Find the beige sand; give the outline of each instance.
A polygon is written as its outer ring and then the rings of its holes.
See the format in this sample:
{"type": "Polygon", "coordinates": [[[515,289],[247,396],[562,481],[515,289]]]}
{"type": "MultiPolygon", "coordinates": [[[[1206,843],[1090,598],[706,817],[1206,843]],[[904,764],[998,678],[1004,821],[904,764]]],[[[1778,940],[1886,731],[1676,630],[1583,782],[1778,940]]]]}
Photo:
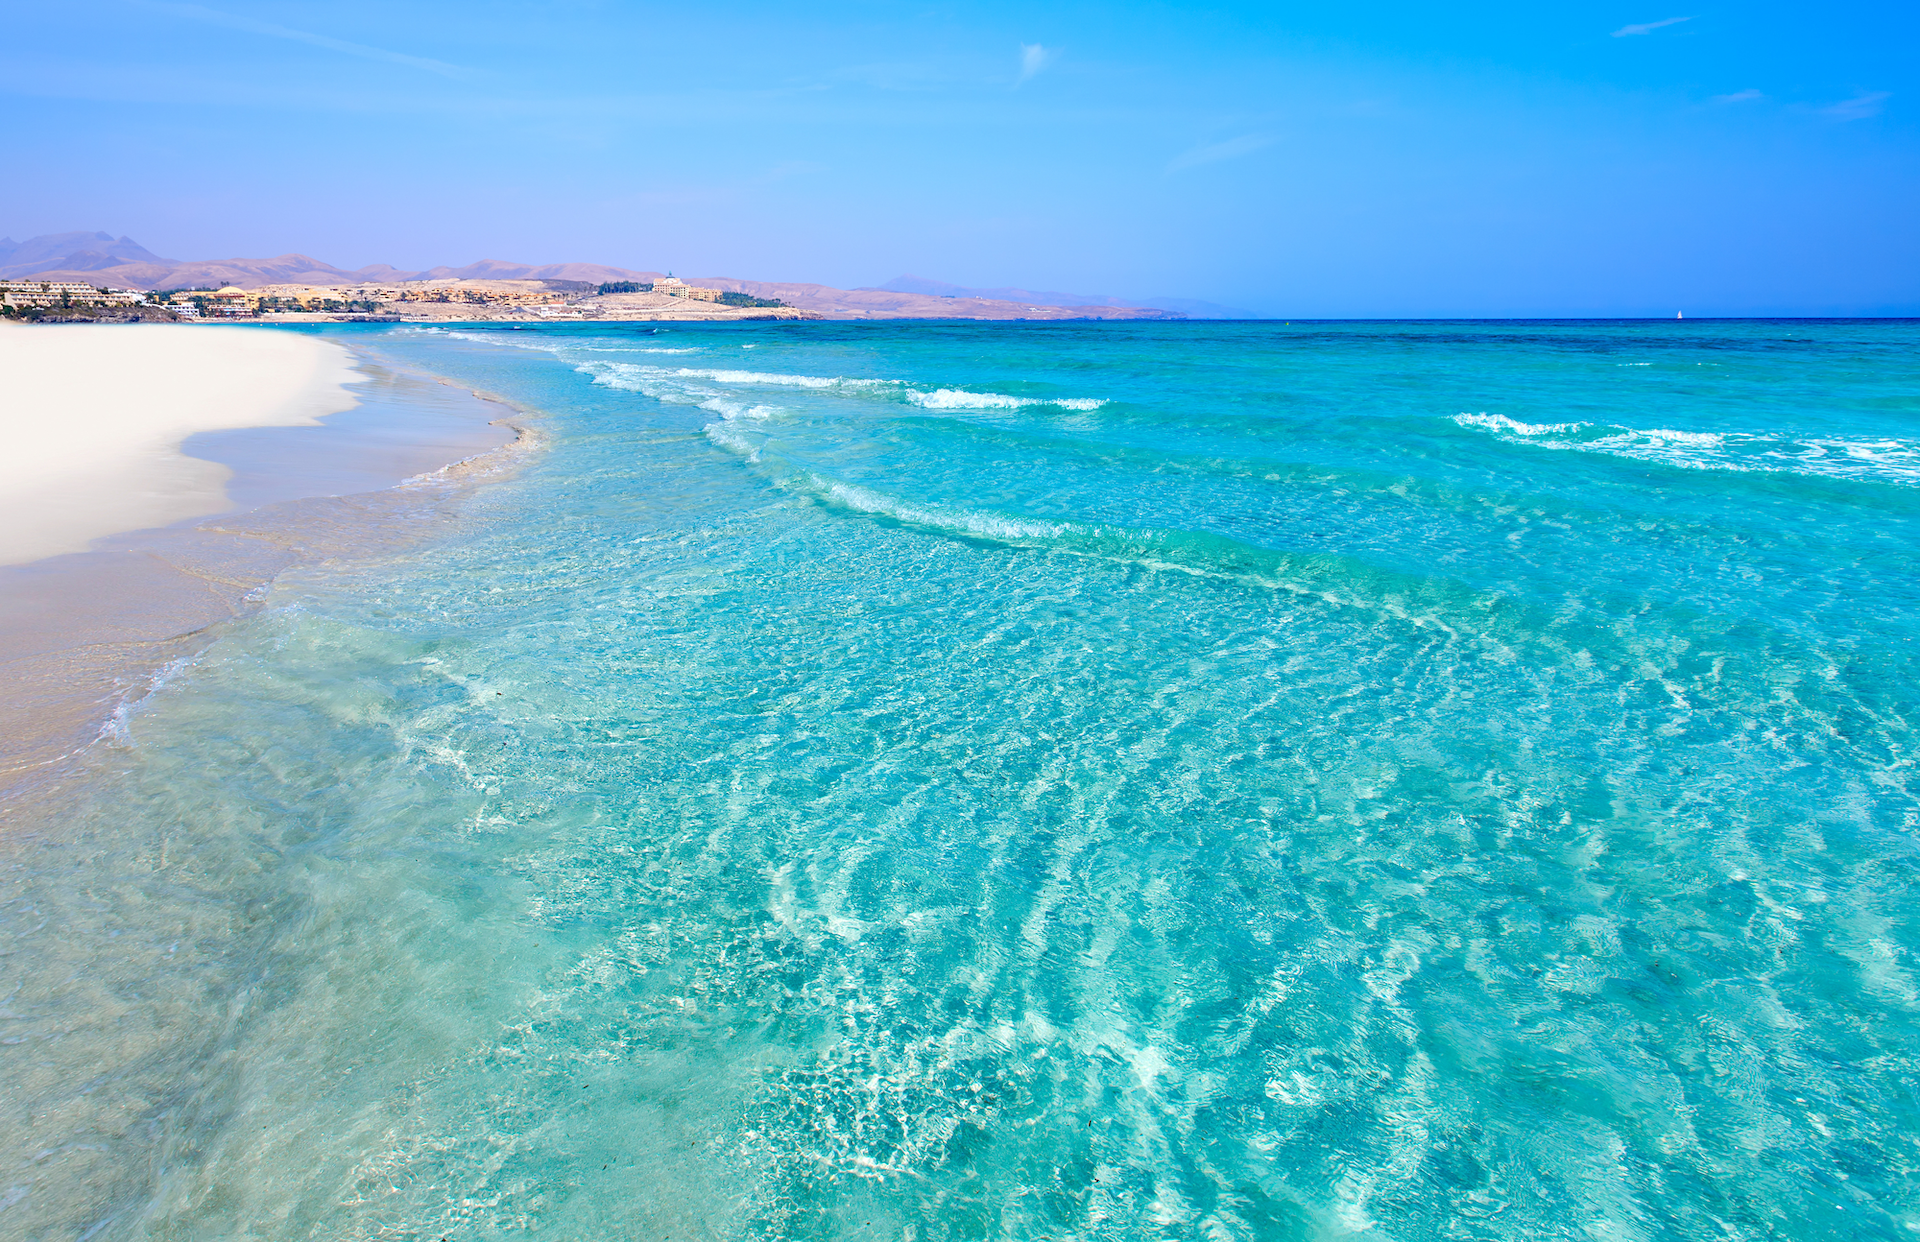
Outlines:
{"type": "Polygon", "coordinates": [[[338,345],[291,333],[211,326],[23,325],[0,327],[0,509],[0,565],[15,565],[86,548],[102,536],[171,524],[226,509],[227,467],[185,456],[181,442],[198,432],[249,427],[307,424],[356,404],[343,384],[357,378],[349,351],[338,345]]]}

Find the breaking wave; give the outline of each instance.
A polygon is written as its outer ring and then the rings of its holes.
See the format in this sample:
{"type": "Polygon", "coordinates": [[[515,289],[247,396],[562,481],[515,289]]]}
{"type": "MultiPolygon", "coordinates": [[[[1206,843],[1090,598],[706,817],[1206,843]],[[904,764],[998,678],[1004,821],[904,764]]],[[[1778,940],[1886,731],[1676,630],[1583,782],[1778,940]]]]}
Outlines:
{"type": "Polygon", "coordinates": [[[1685,469],[1794,474],[1920,487],[1920,440],[1891,437],[1880,438],[1797,436],[1751,432],[1709,432],[1664,428],[1636,428],[1596,422],[1532,423],[1485,412],[1456,414],[1451,421],[1462,427],[1486,432],[1504,440],[1552,450],[1591,452],[1685,469]]]}
{"type": "Polygon", "coordinates": [[[829,377],[716,368],[672,367],[645,364],[592,360],[582,364],[576,369],[593,377],[595,382],[611,387],[642,392],[651,396],[659,396],[657,389],[664,385],[677,389],[684,388],[689,381],[736,386],[782,387],[815,390],[859,391],[887,387],[897,383],[891,380],[835,376],[829,377]]]}
{"type": "Polygon", "coordinates": [[[1587,425],[1582,423],[1531,424],[1515,420],[1502,415],[1481,413],[1477,414],[1462,413],[1452,420],[1462,426],[1481,428],[1496,432],[1506,432],[1525,437],[1531,437],[1575,431],[1587,425]]]}
{"type": "Polygon", "coordinates": [[[719,414],[726,420],[746,419],[762,421],[779,412],[779,407],[763,404],[749,404],[722,397],[712,397],[698,403],[698,407],[719,414]]]}
{"type": "Polygon", "coordinates": [[[737,385],[782,386],[815,389],[850,388],[856,389],[886,386],[897,382],[883,379],[811,376],[807,375],[759,372],[725,369],[676,368],[664,373],[673,378],[707,379],[714,382],[737,385]]]}
{"type": "Polygon", "coordinates": [[[914,406],[933,411],[1006,410],[1046,406],[1079,411],[1093,411],[1108,404],[1108,399],[1073,397],[1027,397],[942,387],[928,391],[906,387],[909,381],[881,378],[813,375],[724,368],[680,367],[621,362],[587,355],[626,354],[677,355],[705,352],[701,347],[617,346],[585,343],[572,338],[541,337],[517,338],[499,332],[477,333],[430,326],[406,331],[554,354],[603,386],[642,393],[660,400],[705,406],[711,391],[697,388],[701,382],[739,387],[777,387],[852,394],[897,393],[914,406]]]}
{"type": "Polygon", "coordinates": [[[923,408],[935,410],[984,409],[1011,409],[1047,405],[1076,410],[1095,410],[1106,404],[1107,400],[1090,398],[1037,398],[1010,396],[996,393],[978,393],[942,388],[932,392],[910,391],[905,395],[908,401],[923,408]]]}

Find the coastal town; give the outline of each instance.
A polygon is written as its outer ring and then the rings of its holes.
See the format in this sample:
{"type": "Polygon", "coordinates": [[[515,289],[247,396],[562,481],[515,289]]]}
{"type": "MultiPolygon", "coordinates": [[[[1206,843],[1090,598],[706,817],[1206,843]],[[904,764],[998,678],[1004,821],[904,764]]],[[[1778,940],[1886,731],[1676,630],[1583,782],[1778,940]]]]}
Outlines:
{"type": "Polygon", "coordinates": [[[905,274],[878,286],[845,288],[811,282],[769,281],[718,276],[680,277],[669,271],[637,270],[581,261],[533,265],[488,258],[456,267],[404,270],[380,263],[349,270],[297,252],[265,258],[178,260],[153,254],[129,237],[82,231],[16,240],[0,236],[0,317],[13,322],[437,322],[455,320],[779,320],[954,319],[997,320],[1172,319],[1255,315],[1206,303],[1146,304],[1115,298],[1009,288],[968,288],[905,274]]]}
{"type": "Polygon", "coordinates": [[[453,279],[343,285],[279,284],[149,291],[101,286],[70,280],[0,280],[0,316],[24,320],[118,320],[326,322],[427,322],[458,320],[810,319],[820,314],[740,292],[695,285],[670,276],[651,281],[600,282],[517,279],[453,279]]]}

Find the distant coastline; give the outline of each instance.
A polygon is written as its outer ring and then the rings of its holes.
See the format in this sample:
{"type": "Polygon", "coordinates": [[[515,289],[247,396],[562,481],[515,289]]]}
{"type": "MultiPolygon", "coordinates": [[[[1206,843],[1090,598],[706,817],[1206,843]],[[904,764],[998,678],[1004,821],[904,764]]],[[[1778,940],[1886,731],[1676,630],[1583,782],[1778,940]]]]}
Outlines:
{"type": "MultiPolygon", "coordinates": [[[[250,318],[285,322],[493,320],[756,320],[775,319],[1176,320],[1190,317],[1171,300],[1151,306],[1110,298],[1009,289],[973,290],[905,276],[874,288],[844,289],[815,283],[754,281],[730,277],[686,277],[585,263],[534,266],[487,259],[463,267],[405,271],[381,264],[347,271],[305,255],[183,262],[154,255],[127,237],[71,232],[17,242],[0,237],[0,310],[13,319],[91,320],[250,318]]],[[[1190,301],[1198,317],[1238,316],[1231,308],[1190,301]]]]}

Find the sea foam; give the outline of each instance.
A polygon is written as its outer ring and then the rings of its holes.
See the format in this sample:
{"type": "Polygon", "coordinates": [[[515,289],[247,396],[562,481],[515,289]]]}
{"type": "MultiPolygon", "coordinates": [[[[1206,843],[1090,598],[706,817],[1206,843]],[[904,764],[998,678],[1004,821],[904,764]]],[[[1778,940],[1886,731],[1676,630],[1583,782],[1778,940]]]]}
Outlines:
{"type": "Polygon", "coordinates": [[[914,390],[906,393],[907,400],[915,405],[934,410],[970,410],[1013,409],[1050,405],[1068,409],[1088,411],[1097,409],[1108,403],[1105,399],[1083,398],[1040,398],[1012,396],[994,393],[980,393],[943,388],[930,392],[914,390]]]}
{"type": "Polygon", "coordinates": [[[1752,431],[1707,431],[1657,427],[1639,428],[1595,422],[1532,423],[1485,412],[1457,414],[1451,421],[1462,427],[1489,432],[1503,439],[1550,450],[1587,452],[1660,464],[1681,469],[1768,473],[1785,472],[1819,477],[1908,486],[1920,485],[1920,440],[1891,437],[1800,436],[1752,431]]]}
{"type": "Polygon", "coordinates": [[[1720,460],[1885,480],[1911,464],[1912,324],[1778,326],[1702,323],[1679,335],[1638,325],[1323,325],[1307,340],[1263,324],[690,327],[674,339],[765,365],[737,371],[630,354],[631,328],[353,335],[409,365],[512,397],[550,434],[538,465],[462,495],[427,547],[292,574],[115,725],[0,872],[0,946],[9,972],[0,1083],[18,1124],[0,1128],[0,1232],[25,1237],[569,1237],[1264,1238],[1314,1234],[1900,1237],[1912,1198],[1878,1172],[1912,1164],[1920,1022],[1913,1001],[1915,648],[1913,496],[1841,482],[1765,495],[1720,460]],[[1045,393],[1107,394],[1128,417],[1074,416],[1045,393]],[[1695,464],[1678,476],[1582,453],[1695,464]],[[1661,363],[1618,384],[1620,357],[1661,363]]]}

